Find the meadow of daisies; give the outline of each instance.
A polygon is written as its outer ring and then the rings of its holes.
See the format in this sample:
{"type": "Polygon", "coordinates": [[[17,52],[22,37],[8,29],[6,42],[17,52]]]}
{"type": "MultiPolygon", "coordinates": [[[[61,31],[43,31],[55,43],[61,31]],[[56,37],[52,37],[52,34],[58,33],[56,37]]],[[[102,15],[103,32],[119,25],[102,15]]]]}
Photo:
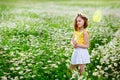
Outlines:
{"type": "MultiPolygon", "coordinates": [[[[89,25],[87,29],[90,31],[90,40],[89,53],[91,57],[91,63],[87,65],[86,70],[80,80],[118,80],[120,77],[120,66],[119,68],[120,62],[120,14],[119,16],[120,10],[120,4],[119,6],[120,1],[114,1],[108,0],[102,1],[92,1],[67,0],[61,1],[63,0],[56,0],[52,1],[46,0],[33,0],[35,1],[29,0],[1,0],[0,3],[0,79],[5,80],[70,80],[71,78],[69,70],[70,68],[70,61],[73,50],[73,48],[70,42],[73,32],[74,17],[79,13],[82,13],[88,17],[89,21],[89,25]],[[92,17],[94,12],[98,9],[102,11],[102,18],[100,22],[93,22],[92,17]]],[[[79,79],[78,73],[75,71],[72,76],[75,80],[79,79]]]]}

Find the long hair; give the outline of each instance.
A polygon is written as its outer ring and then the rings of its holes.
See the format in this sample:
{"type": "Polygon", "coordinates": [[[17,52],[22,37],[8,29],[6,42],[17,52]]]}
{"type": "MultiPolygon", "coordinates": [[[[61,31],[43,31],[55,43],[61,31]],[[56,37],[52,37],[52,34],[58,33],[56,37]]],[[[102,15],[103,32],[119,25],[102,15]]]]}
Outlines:
{"type": "Polygon", "coordinates": [[[74,24],[74,30],[77,31],[78,31],[77,18],[80,17],[84,20],[84,24],[83,27],[86,28],[87,28],[88,24],[88,20],[87,17],[84,16],[80,14],[78,14],[75,19],[74,24]]]}

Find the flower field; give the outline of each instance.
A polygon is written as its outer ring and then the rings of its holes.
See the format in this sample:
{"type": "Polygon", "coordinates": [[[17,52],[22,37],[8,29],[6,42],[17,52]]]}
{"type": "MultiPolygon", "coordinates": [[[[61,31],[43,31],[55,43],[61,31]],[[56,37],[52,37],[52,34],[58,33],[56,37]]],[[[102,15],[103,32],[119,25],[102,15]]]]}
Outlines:
{"type": "Polygon", "coordinates": [[[70,80],[71,76],[69,71],[70,69],[70,61],[73,50],[73,48],[70,42],[73,33],[74,27],[73,28],[74,22],[74,18],[78,13],[82,13],[88,17],[89,23],[88,29],[90,33],[90,38],[89,53],[91,57],[91,63],[87,65],[86,70],[81,78],[79,78],[78,73],[75,72],[73,77],[75,80],[119,80],[120,78],[120,50],[120,9],[119,0],[107,0],[103,1],[91,0],[83,1],[85,0],[78,1],[80,0],[55,0],[51,1],[47,0],[5,0],[1,0],[0,3],[0,80],[70,80]],[[96,22],[92,21],[92,17],[94,13],[97,9],[102,10],[102,18],[100,22],[96,22]]]}

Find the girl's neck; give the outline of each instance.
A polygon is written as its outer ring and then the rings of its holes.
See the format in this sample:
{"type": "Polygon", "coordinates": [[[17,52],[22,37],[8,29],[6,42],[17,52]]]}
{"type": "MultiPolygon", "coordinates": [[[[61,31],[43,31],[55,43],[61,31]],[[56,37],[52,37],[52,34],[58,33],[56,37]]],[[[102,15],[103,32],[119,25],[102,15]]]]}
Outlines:
{"type": "Polygon", "coordinates": [[[82,27],[77,29],[79,30],[77,31],[81,31],[80,32],[84,30],[84,28],[82,27]]]}

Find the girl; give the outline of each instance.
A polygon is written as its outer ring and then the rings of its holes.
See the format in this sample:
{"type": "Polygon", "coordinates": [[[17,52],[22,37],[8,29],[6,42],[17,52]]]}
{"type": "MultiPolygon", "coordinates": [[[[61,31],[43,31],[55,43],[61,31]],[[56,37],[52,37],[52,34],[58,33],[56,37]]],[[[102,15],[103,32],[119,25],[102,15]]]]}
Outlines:
{"type": "Polygon", "coordinates": [[[80,69],[78,70],[80,74],[80,77],[85,70],[86,64],[89,63],[90,63],[90,56],[88,52],[88,49],[87,49],[89,46],[89,33],[86,29],[88,25],[88,20],[87,22],[88,19],[84,16],[80,14],[79,13],[75,19],[74,26],[74,32],[73,36],[71,40],[71,43],[74,48],[74,49],[71,59],[71,70],[75,69],[77,65],[80,69]]]}

